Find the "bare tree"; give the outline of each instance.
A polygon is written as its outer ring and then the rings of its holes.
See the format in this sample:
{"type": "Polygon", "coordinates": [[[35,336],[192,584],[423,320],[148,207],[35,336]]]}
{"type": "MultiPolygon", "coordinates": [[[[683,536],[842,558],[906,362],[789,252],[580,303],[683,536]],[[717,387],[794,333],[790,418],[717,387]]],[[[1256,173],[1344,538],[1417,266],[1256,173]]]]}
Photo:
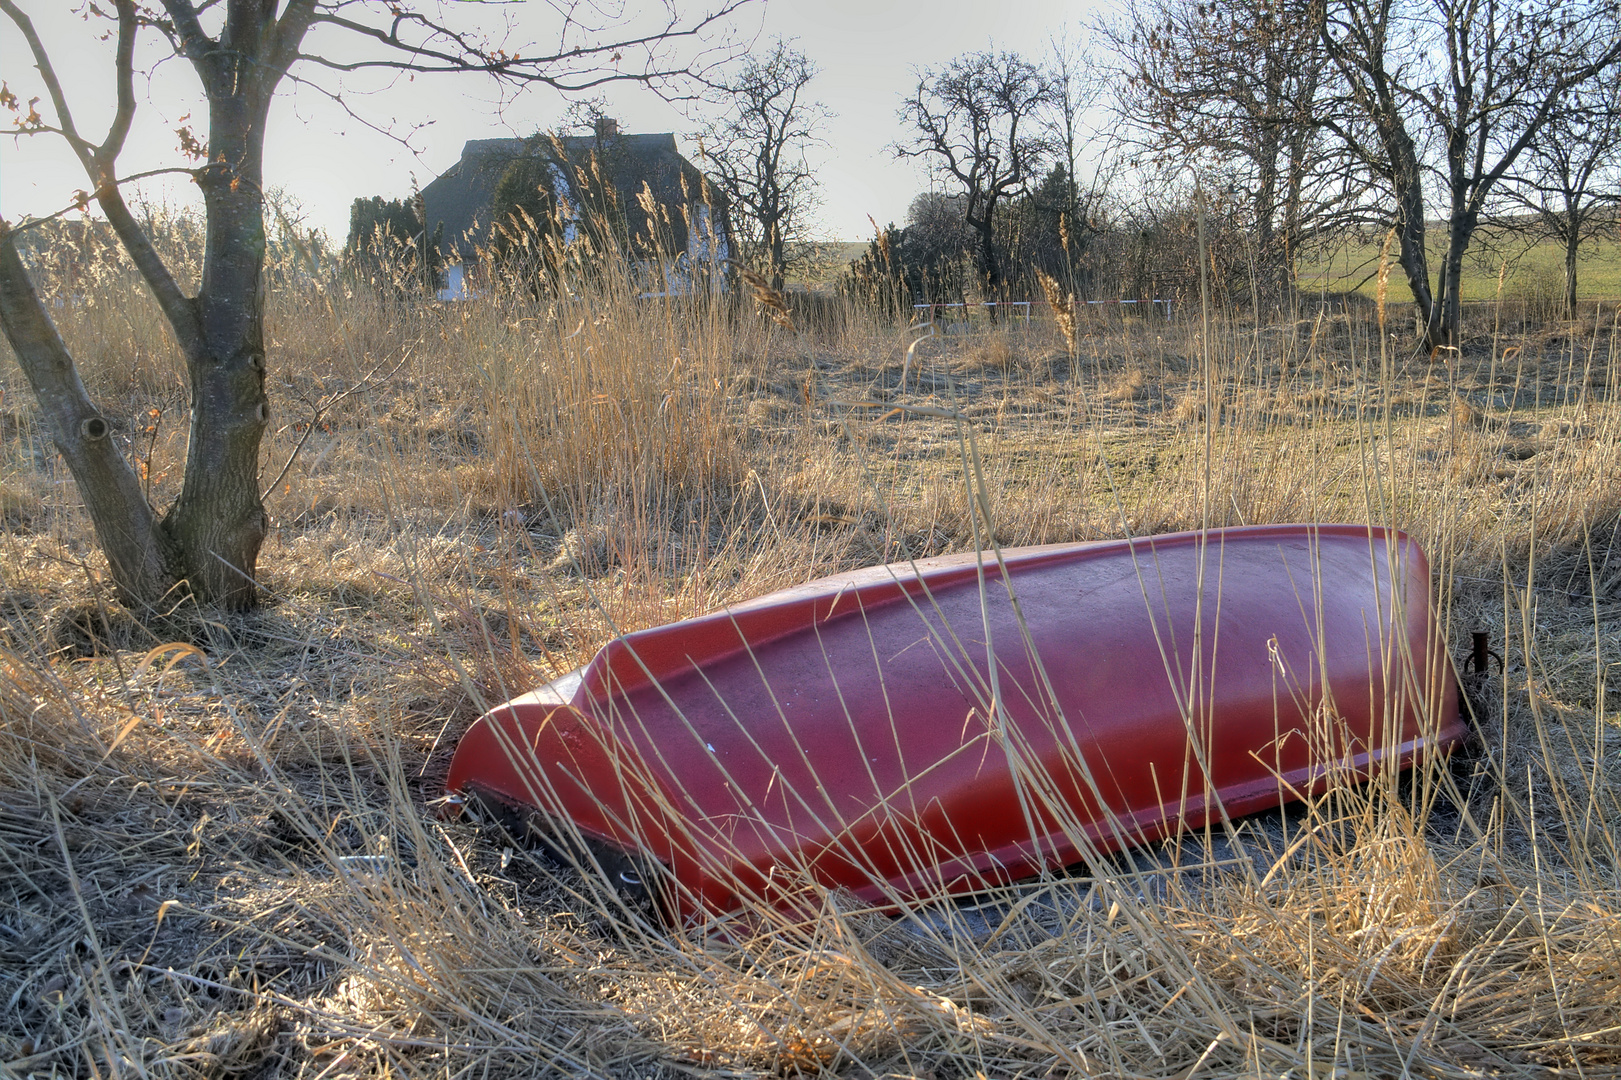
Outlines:
{"type": "Polygon", "coordinates": [[[977,235],[976,263],[987,300],[1000,298],[1004,277],[994,235],[998,204],[1008,196],[1024,193],[1050,147],[1039,126],[1039,115],[1053,99],[1050,79],[1033,64],[1013,52],[975,52],[957,58],[940,71],[925,71],[900,111],[901,119],[917,132],[909,143],[896,145],[897,156],[929,158],[935,171],[956,181],[963,191],[965,220],[977,235]]]}
{"type": "Polygon", "coordinates": [[[809,218],[815,204],[817,180],[805,157],[806,148],[819,140],[817,130],[830,116],[825,106],[807,97],[807,86],[817,75],[817,67],[789,43],[778,38],[768,55],[748,58],[736,76],[722,83],[723,114],[706,127],[701,140],[702,155],[714,182],[729,203],[733,228],[744,249],[744,261],[761,269],[776,290],[781,289],[793,258],[793,248],[808,240],[809,218]]]}
{"type": "Polygon", "coordinates": [[[1594,79],[1611,78],[1621,55],[1617,0],[1426,0],[1409,4],[1396,0],[1323,0],[1322,43],[1343,85],[1350,115],[1342,120],[1330,109],[1326,122],[1393,193],[1400,259],[1422,321],[1424,346],[1457,345],[1460,322],[1460,280],[1464,256],[1490,198],[1521,157],[1569,105],[1571,94],[1594,79]],[[1447,199],[1446,251],[1432,292],[1426,247],[1423,139],[1430,138],[1442,156],[1436,167],[1447,199]]]}
{"type": "Polygon", "coordinates": [[[1041,205],[1038,209],[1057,215],[1057,229],[1064,258],[1065,284],[1070,292],[1089,295],[1092,290],[1088,252],[1101,224],[1101,207],[1118,158],[1112,153],[1117,141],[1105,133],[1088,130],[1083,115],[1103,94],[1103,73],[1083,59],[1084,48],[1061,36],[1049,40],[1050,97],[1046,117],[1053,154],[1062,170],[1062,189],[1055,205],[1041,205]],[[1091,157],[1089,179],[1083,184],[1081,178],[1083,156],[1091,157]]]}
{"type": "Polygon", "coordinates": [[[110,437],[112,426],[90,397],[16,249],[16,232],[30,225],[0,223],[0,323],[42,407],[47,428],[76,481],[123,600],[138,610],[150,610],[186,595],[241,608],[256,603],[255,567],[268,524],[260,487],[260,445],[269,421],[262,289],[265,248],[263,146],[270,105],[295,65],[334,76],[371,69],[419,72],[482,72],[518,85],[537,83],[576,92],[614,80],[634,79],[661,90],[683,90],[732,49],[721,31],[744,0],[725,0],[690,19],[665,6],[656,26],[617,36],[607,15],[594,25],[580,19],[605,10],[570,4],[560,39],[548,47],[525,47],[446,20],[452,5],[364,0],[112,0],[112,15],[87,4],[86,19],[111,18],[118,107],[100,142],[80,130],[58,69],[18,0],[0,0],[0,10],[28,41],[52,118],[15,110],[14,134],[55,134],[68,142],[91,181],[77,205],[97,204],[161,307],[185,360],[191,395],[190,439],[181,494],[162,515],[149,504],[132,468],[110,437]],[[157,33],[192,71],[209,100],[207,142],[195,144],[196,160],[179,167],[200,185],[205,206],[206,252],[197,295],[186,295],[125,203],[118,161],[137,108],[135,44],[140,33],[157,33]],[[316,29],[327,52],[302,51],[316,29]]]}
{"type": "Polygon", "coordinates": [[[1296,260],[1303,245],[1357,212],[1364,183],[1326,138],[1317,121],[1325,103],[1324,57],[1314,8],[1304,0],[1131,0],[1119,22],[1103,24],[1102,32],[1123,65],[1119,109],[1121,121],[1135,129],[1146,156],[1171,173],[1191,169],[1208,188],[1238,193],[1246,200],[1261,287],[1266,295],[1286,304],[1292,295],[1296,260]]]}
{"type": "Polygon", "coordinates": [[[1506,219],[1505,226],[1538,239],[1549,238],[1560,244],[1564,258],[1563,308],[1568,316],[1575,313],[1578,289],[1578,254],[1583,243],[1602,234],[1615,220],[1614,208],[1621,203],[1621,80],[1596,80],[1575,90],[1567,107],[1560,110],[1528,149],[1521,165],[1505,184],[1508,208],[1530,215],[1506,219]]]}

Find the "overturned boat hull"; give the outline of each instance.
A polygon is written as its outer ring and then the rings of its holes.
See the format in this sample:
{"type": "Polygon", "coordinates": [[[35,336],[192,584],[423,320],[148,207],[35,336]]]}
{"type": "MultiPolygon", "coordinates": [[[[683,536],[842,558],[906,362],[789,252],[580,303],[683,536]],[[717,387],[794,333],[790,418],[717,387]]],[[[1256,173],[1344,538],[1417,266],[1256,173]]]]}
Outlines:
{"type": "Polygon", "coordinates": [[[525,808],[585,850],[622,855],[626,882],[653,875],[671,916],[793,901],[806,889],[843,888],[876,905],[978,890],[1303,796],[1333,778],[1404,766],[1463,739],[1452,669],[1431,616],[1429,566],[1415,542],[1394,530],[1308,525],[1255,527],[1003,551],[1003,557],[950,556],[843,573],[694,619],[619,637],[579,671],[491,710],[466,733],[453,759],[447,787],[525,808]]]}

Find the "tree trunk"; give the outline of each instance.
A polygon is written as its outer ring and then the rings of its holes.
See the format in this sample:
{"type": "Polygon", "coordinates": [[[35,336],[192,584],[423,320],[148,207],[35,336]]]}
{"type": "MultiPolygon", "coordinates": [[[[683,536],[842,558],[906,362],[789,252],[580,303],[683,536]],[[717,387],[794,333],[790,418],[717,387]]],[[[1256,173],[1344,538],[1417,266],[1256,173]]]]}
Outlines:
{"type": "Polygon", "coordinates": [[[1428,273],[1426,243],[1426,229],[1420,171],[1415,157],[1410,154],[1394,170],[1398,209],[1397,224],[1399,247],[1398,259],[1407,281],[1421,322],[1425,328],[1426,347],[1434,347],[1431,335],[1437,314],[1428,273]]]}
{"type": "MultiPolygon", "coordinates": [[[[1269,124],[1263,126],[1256,157],[1259,175],[1252,203],[1252,212],[1255,219],[1257,262],[1255,272],[1259,279],[1258,297],[1269,303],[1276,303],[1281,296],[1283,281],[1281,253],[1278,245],[1277,222],[1279,197],[1278,166],[1280,147],[1275,127],[1269,124]]],[[[1258,305],[1254,315],[1258,319],[1262,316],[1258,305]]]]}
{"type": "Polygon", "coordinates": [[[780,223],[780,217],[771,219],[767,227],[767,248],[769,264],[769,277],[772,288],[780,293],[785,286],[785,242],[780,223]]]}
{"type": "Polygon", "coordinates": [[[255,566],[268,524],[258,489],[259,448],[267,420],[259,275],[264,243],[257,184],[232,187],[229,175],[204,193],[210,204],[204,291],[196,305],[203,338],[203,355],[188,355],[192,410],[188,455],[180,498],[160,521],[147,500],[138,479],[112,437],[112,425],[95,407],[79,379],[74,362],[42,305],[8,231],[0,235],[0,323],[41,406],[52,439],[70,469],[107,560],[121,601],[137,612],[168,608],[186,590],[196,599],[242,609],[256,603],[255,566]]]}
{"type": "Polygon", "coordinates": [[[1000,268],[994,245],[994,204],[989,204],[981,220],[968,217],[968,223],[978,232],[979,240],[978,267],[984,292],[984,302],[990,305],[987,310],[993,323],[997,321],[998,309],[994,303],[1000,299],[1001,283],[1000,268]]]}
{"type": "Polygon", "coordinates": [[[1567,234],[1564,269],[1565,269],[1564,313],[1567,318],[1574,318],[1576,313],[1577,297],[1577,260],[1580,237],[1580,226],[1573,223],[1567,234]]]}
{"type": "Polygon", "coordinates": [[[1461,343],[1461,275],[1463,258],[1478,222],[1478,214],[1466,205],[1455,205],[1448,220],[1448,247],[1441,270],[1441,293],[1434,304],[1427,323],[1426,346],[1432,350],[1442,346],[1458,347],[1461,343]]]}
{"type": "Polygon", "coordinates": [[[49,433],[70,470],[110,567],[121,600],[137,612],[160,603],[175,583],[171,554],[139,481],[113,440],[111,426],[89,399],[70,354],[47,315],[19,257],[10,230],[0,220],[0,324],[39,403],[49,433]]]}
{"type": "Polygon", "coordinates": [[[212,103],[210,141],[212,163],[200,179],[207,211],[204,273],[196,308],[205,343],[204,355],[187,359],[193,409],[185,477],[180,497],[164,519],[164,527],[179,555],[182,571],[198,597],[236,607],[250,606],[256,601],[255,566],[269,523],[259,494],[259,449],[268,422],[263,327],[263,265],[266,249],[262,199],[262,153],[265,110],[246,93],[212,103]]]}
{"type": "Polygon", "coordinates": [[[1286,313],[1292,314],[1298,312],[1297,279],[1296,262],[1302,241],[1302,205],[1305,176],[1300,153],[1291,145],[1287,168],[1284,221],[1280,245],[1282,280],[1281,306],[1286,313]]]}
{"type": "Polygon", "coordinates": [[[1352,98],[1374,127],[1379,151],[1377,156],[1365,150],[1358,154],[1389,183],[1396,201],[1395,226],[1399,243],[1398,258],[1415,304],[1427,347],[1435,345],[1430,339],[1436,315],[1428,274],[1422,168],[1414,141],[1409,133],[1398,100],[1399,88],[1385,67],[1384,40],[1390,14],[1389,5],[1378,7],[1378,15],[1366,41],[1367,55],[1360,57],[1346,51],[1346,42],[1334,37],[1325,21],[1320,26],[1322,44],[1351,82],[1352,98]]]}

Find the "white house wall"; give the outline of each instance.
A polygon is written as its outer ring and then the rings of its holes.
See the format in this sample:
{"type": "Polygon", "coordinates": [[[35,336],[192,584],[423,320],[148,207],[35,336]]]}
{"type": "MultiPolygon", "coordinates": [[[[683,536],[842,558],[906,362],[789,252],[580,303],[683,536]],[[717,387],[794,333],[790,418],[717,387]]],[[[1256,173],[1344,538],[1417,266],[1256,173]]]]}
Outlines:
{"type": "Polygon", "coordinates": [[[554,162],[548,162],[547,167],[551,178],[553,191],[563,212],[563,239],[565,246],[573,245],[579,238],[579,204],[574,195],[563,170],[554,162]]]}

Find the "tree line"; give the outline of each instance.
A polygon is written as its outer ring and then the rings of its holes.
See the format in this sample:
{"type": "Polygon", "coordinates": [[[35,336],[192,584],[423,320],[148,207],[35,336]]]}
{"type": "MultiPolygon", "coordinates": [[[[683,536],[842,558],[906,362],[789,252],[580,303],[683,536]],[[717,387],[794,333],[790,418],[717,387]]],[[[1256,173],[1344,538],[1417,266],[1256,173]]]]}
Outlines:
{"type": "MultiPolygon", "coordinates": [[[[1225,242],[1212,262],[1258,304],[1288,311],[1296,301],[1301,257],[1337,237],[1386,234],[1414,306],[1424,346],[1457,346],[1464,260],[1484,225],[1560,244],[1564,266],[1563,306],[1575,309],[1580,246],[1614,224],[1621,191],[1621,6],[1614,0],[1129,0],[1120,14],[1095,24],[1088,50],[1058,41],[1040,61],[1004,51],[977,51],[923,71],[899,108],[895,154],[924,161],[938,186],[912,203],[905,226],[881,231],[845,282],[853,291],[905,293],[915,301],[961,298],[970,286],[988,300],[1031,291],[1030,274],[1049,274],[1084,299],[1112,293],[1137,299],[1198,267],[1191,241],[1196,214],[1225,242]],[[1088,107],[1106,102],[1108,137],[1085,127],[1088,107]],[[1438,222],[1441,258],[1434,260],[1430,233],[1438,222]]],[[[760,87],[804,89],[804,61],[780,44],[772,59],[749,64],[748,79],[733,84],[740,116],[765,99],[760,87]]],[[[738,160],[776,161],[796,118],[791,98],[777,107],[782,123],[752,129],[738,160]]],[[[778,245],[767,256],[778,279],[784,262],[778,245]]],[[[719,186],[730,194],[737,186],[724,171],[719,186]]]]}
{"type": "Polygon", "coordinates": [[[1521,224],[1527,215],[1566,246],[1566,303],[1575,306],[1577,248],[1618,195],[1617,82],[1621,51],[1621,4],[1607,0],[1131,0],[1123,17],[1099,28],[1119,62],[1121,115],[1130,118],[1145,160],[1166,175],[1193,175],[1207,187],[1239,194],[1270,293],[1285,299],[1304,247],[1351,224],[1389,231],[1428,346],[1457,345],[1464,257],[1483,223],[1495,220],[1521,224]],[[1428,231],[1439,220],[1443,243],[1440,264],[1432,267],[1428,231]]]}

